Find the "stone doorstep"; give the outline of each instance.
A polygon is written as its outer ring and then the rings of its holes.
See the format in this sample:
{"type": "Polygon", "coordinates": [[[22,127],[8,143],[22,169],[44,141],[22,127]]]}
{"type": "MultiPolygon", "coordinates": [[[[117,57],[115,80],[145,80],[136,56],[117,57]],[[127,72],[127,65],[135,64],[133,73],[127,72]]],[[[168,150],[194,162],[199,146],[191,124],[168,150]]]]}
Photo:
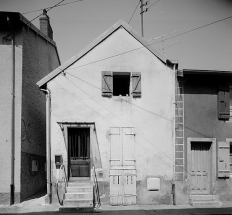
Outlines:
{"type": "Polygon", "coordinates": [[[67,187],[67,193],[72,193],[75,192],[73,193],[84,192],[93,192],[93,186],[76,186],[74,187],[67,187]]]}
{"type": "Polygon", "coordinates": [[[213,199],[216,199],[217,201],[218,197],[217,195],[190,195],[190,199],[198,200],[205,199],[203,200],[211,199],[209,200],[213,199]]]}
{"type": "Polygon", "coordinates": [[[219,203],[218,196],[216,195],[190,195],[190,204],[193,206],[199,207],[204,206],[220,206],[222,205],[220,201],[219,203]]]}
{"type": "Polygon", "coordinates": [[[93,182],[68,182],[67,188],[68,187],[84,187],[93,186],[92,183],[93,182]]]}
{"type": "Polygon", "coordinates": [[[64,206],[73,207],[85,208],[86,207],[93,207],[93,199],[64,199],[64,206]]]}
{"type": "Polygon", "coordinates": [[[92,200],[93,196],[93,192],[74,192],[68,193],[69,192],[65,193],[65,199],[87,199],[91,198],[92,200]]]}
{"type": "Polygon", "coordinates": [[[93,208],[94,207],[81,207],[83,208],[73,207],[61,206],[59,209],[60,212],[66,212],[81,213],[97,213],[101,211],[101,210],[93,208]]]}

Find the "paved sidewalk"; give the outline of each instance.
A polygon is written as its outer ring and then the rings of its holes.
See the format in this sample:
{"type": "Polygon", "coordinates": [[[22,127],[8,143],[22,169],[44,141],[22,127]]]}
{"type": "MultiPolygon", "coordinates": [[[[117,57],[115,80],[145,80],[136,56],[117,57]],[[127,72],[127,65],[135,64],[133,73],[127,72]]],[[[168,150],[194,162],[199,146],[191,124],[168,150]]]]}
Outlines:
{"type": "MultiPolygon", "coordinates": [[[[45,196],[42,196],[42,197],[30,199],[21,203],[10,206],[4,205],[0,205],[0,214],[21,213],[45,212],[47,212],[52,213],[50,212],[58,213],[59,209],[59,203],[54,203],[50,205],[46,205],[45,202],[45,196]]],[[[103,212],[106,211],[132,211],[137,210],[135,211],[142,210],[146,211],[151,210],[173,210],[178,209],[176,210],[187,209],[196,209],[196,207],[190,206],[184,206],[164,205],[141,205],[121,206],[115,206],[105,205],[103,204],[100,208],[99,210],[103,212]]],[[[232,208],[232,203],[228,203],[216,208],[232,208]]],[[[203,207],[206,208],[215,208],[211,206],[207,207],[203,207]]]]}

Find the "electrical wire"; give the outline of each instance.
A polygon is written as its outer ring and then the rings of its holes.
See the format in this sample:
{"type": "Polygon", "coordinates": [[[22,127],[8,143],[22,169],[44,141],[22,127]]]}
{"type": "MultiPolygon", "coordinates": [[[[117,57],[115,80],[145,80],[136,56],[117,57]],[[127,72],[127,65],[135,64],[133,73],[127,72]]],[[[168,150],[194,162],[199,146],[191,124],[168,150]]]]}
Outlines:
{"type": "Polygon", "coordinates": [[[164,41],[169,40],[176,37],[180,36],[193,31],[203,28],[216,23],[232,18],[232,16],[230,16],[225,18],[224,18],[207,24],[190,30],[179,34],[165,39],[163,39],[160,41],[159,41],[152,43],[148,44],[147,46],[145,45],[141,47],[129,50],[129,51],[124,52],[108,57],[98,60],[88,63],[75,67],[64,69],[67,70],[71,70],[77,68],[78,68],[89,65],[106,60],[125,54],[138,50],[143,48],[148,47],[152,45],[157,44],[164,41]]]}
{"type": "MultiPolygon", "coordinates": [[[[88,105],[87,105],[83,102],[78,99],[69,92],[63,87],[55,81],[54,82],[62,88],[74,98],[81,103],[103,118],[103,119],[107,121],[115,127],[116,127],[116,125],[108,120],[108,119],[102,116],[101,114],[94,110],[88,105]]],[[[144,137],[138,133],[136,133],[140,136],[145,140],[152,146],[164,154],[167,158],[171,159],[172,163],[174,160],[161,150],[154,145],[148,140],[144,137]]],[[[174,167],[172,166],[166,162],[162,159],[158,157],[158,155],[154,154],[153,152],[151,153],[155,155],[156,156],[157,156],[157,158],[168,166],[172,168],[174,167]]],[[[141,144],[136,141],[135,142],[137,143],[151,152],[150,150],[145,147],[141,144]]],[[[72,83],[77,87],[77,85],[76,85],[68,79],[66,80],[68,80],[72,83]]],[[[87,95],[95,101],[93,98],[86,93],[87,95]]],[[[116,116],[119,120],[125,124],[123,121],[122,121],[116,116]]],[[[108,109],[105,108],[107,111],[111,113],[108,109]]],[[[78,88],[80,89],[79,86],[78,88]]],[[[98,101],[97,103],[99,104],[98,101]]],[[[81,91],[83,91],[82,89],[81,91]]]]}
{"type": "MultiPolygon", "coordinates": [[[[63,0],[61,1],[55,5],[49,8],[47,11],[49,11],[55,7],[57,7],[60,3],[64,1],[65,0],[63,0]]],[[[43,13],[39,15],[38,16],[31,20],[27,23],[26,22],[27,25],[42,15],[43,15],[43,13]]]]}
{"type": "Polygon", "coordinates": [[[169,47],[175,46],[182,43],[183,42],[178,42],[180,43],[171,44],[173,45],[166,46],[160,49],[156,49],[159,50],[160,50],[160,51],[164,49],[171,48],[169,47]]]}
{"type": "MultiPolygon", "coordinates": [[[[21,27],[18,28],[7,35],[3,37],[3,39],[8,37],[12,34],[13,34],[18,31],[21,27]]],[[[49,8],[47,11],[49,11],[54,8],[58,6],[60,3],[64,1],[65,0],[63,0],[61,1],[55,5],[49,8]]],[[[26,23],[26,25],[27,25],[42,15],[43,15],[43,13],[39,15],[34,18],[26,23]]]]}
{"type": "MultiPolygon", "coordinates": [[[[48,8],[44,8],[32,11],[22,13],[22,14],[26,14],[35,12],[40,11],[46,9],[46,10],[52,8],[50,7],[46,7],[48,8]]],[[[64,6],[64,5],[76,3],[81,1],[83,0],[79,0],[75,1],[67,3],[57,5],[57,7],[64,6]]]]}
{"type": "Polygon", "coordinates": [[[230,16],[225,18],[224,18],[208,24],[195,28],[185,32],[179,34],[168,38],[166,39],[164,39],[164,41],[177,37],[190,32],[203,28],[216,23],[226,20],[232,18],[232,16],[230,16]]]}
{"type": "Polygon", "coordinates": [[[139,1],[130,19],[128,23],[128,25],[131,21],[138,7],[141,0],[139,0],[139,1]]]}
{"type": "Polygon", "coordinates": [[[161,0],[159,0],[157,1],[148,7],[147,6],[147,10],[160,1],[161,0]]]}
{"type": "MultiPolygon", "coordinates": [[[[102,107],[117,118],[119,120],[128,127],[129,126],[113,113],[106,108],[97,101],[87,93],[78,86],[76,84],[66,77],[66,79],[70,82],[76,87],[84,93],[90,98],[93,100],[102,107]]],[[[137,132],[137,135],[141,136],[141,137],[153,147],[159,151],[163,154],[173,162],[174,162],[174,159],[170,157],[160,149],[158,148],[154,145],[142,135],[137,132]]],[[[167,165],[172,168],[174,167],[167,163],[156,155],[156,154],[152,153],[157,156],[158,160],[159,159],[167,165]]],[[[78,101],[82,103],[91,109],[92,111],[97,112],[82,102],[78,100],[78,101]]],[[[100,88],[95,86],[91,84],[89,85],[93,86],[98,89],[101,90],[100,88]]],[[[117,126],[108,120],[106,121],[110,122],[113,126],[117,126]]],[[[183,166],[183,170],[186,172],[189,172],[184,168],[183,166]]],[[[135,140],[135,142],[142,146],[142,145],[135,140]]],[[[135,104],[128,102],[132,105],[134,105],[135,104]]],[[[104,117],[98,113],[101,116],[105,119],[107,119],[104,117]]],[[[89,84],[88,82],[84,81],[86,83],[89,84]]],[[[71,75],[71,76],[76,77],[76,76],[71,75]]],[[[142,108],[142,109],[147,111],[147,110],[142,108]]],[[[160,115],[156,114],[154,114],[158,116],[160,115]]],[[[163,118],[167,120],[166,118],[162,117],[163,118]]],[[[81,80],[83,81],[84,80],[80,79],[81,80]]],[[[67,90],[66,91],[69,93],[67,90]]],[[[71,92],[70,94],[72,95],[71,92]]],[[[147,147],[146,149],[148,150],[147,147]]]]}

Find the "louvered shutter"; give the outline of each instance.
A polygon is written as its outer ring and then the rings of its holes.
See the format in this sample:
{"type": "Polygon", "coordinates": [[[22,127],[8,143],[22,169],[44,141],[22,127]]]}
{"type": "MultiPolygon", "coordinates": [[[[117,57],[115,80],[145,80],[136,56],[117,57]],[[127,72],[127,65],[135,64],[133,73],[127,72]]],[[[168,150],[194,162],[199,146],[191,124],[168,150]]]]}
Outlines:
{"type": "Polygon", "coordinates": [[[223,120],[229,120],[230,116],[230,100],[229,87],[224,86],[220,86],[219,88],[218,95],[218,119],[223,120]]]}
{"type": "Polygon", "coordinates": [[[218,142],[218,177],[229,177],[230,175],[230,143],[228,142],[218,142]]]}
{"type": "Polygon", "coordinates": [[[136,97],[140,98],[141,96],[141,73],[139,72],[133,72],[132,75],[132,96],[135,97],[136,97]]]}
{"type": "Polygon", "coordinates": [[[113,79],[112,72],[108,71],[102,71],[102,96],[107,97],[111,97],[113,93],[113,79]]]}

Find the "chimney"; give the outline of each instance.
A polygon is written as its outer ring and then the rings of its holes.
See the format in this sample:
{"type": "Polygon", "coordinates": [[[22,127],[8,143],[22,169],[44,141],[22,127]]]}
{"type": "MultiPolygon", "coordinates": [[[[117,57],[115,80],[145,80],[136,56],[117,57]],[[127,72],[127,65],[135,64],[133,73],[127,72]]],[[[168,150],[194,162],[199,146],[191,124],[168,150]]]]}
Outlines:
{"type": "Polygon", "coordinates": [[[40,20],[40,30],[46,35],[53,40],[53,33],[50,23],[50,19],[48,15],[47,16],[47,12],[44,8],[43,13],[43,15],[41,16],[39,20],[40,20]]]}

